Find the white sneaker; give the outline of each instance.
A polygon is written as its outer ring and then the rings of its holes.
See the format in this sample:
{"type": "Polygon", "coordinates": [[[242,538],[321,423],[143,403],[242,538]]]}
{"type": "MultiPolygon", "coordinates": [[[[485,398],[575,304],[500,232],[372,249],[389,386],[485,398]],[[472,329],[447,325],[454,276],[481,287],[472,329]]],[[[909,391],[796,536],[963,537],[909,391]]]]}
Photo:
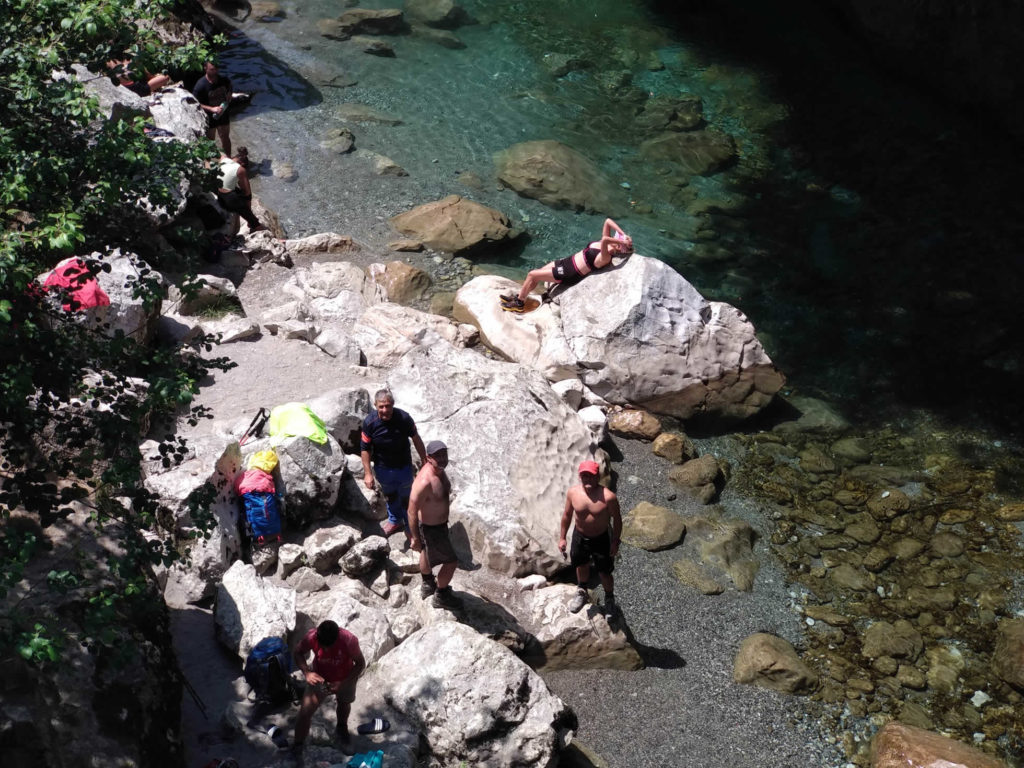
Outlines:
{"type": "Polygon", "coordinates": [[[588,595],[585,589],[579,588],[571,601],[569,602],[568,609],[571,613],[577,613],[588,603],[588,595]]]}

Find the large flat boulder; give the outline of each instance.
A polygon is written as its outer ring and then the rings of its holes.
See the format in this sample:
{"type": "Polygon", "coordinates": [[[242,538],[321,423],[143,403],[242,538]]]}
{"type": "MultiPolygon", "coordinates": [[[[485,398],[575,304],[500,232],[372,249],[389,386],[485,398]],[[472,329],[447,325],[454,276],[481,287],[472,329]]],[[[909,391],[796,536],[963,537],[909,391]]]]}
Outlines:
{"type": "Polygon", "coordinates": [[[460,349],[435,336],[430,336],[408,352],[387,377],[397,403],[414,417],[423,440],[441,439],[448,444],[451,463],[447,471],[453,482],[452,522],[466,528],[474,559],[496,570],[516,575],[534,572],[551,573],[563,563],[557,548],[558,523],[567,488],[575,481],[578,462],[592,456],[590,432],[580,418],[561,400],[541,375],[520,365],[490,359],[473,350],[460,349]]]}
{"type": "Polygon", "coordinates": [[[296,626],[296,594],[293,589],[276,585],[258,575],[252,565],[236,561],[224,575],[222,583],[218,588],[215,610],[216,635],[223,645],[243,659],[260,640],[267,636],[286,637],[296,626]]]}
{"type": "Polygon", "coordinates": [[[543,680],[509,650],[458,622],[443,622],[419,630],[369,669],[360,683],[361,704],[419,732],[437,762],[446,765],[485,765],[491,768],[547,768],[557,764],[558,751],[575,721],[570,709],[549,691],[543,680]]]}
{"type": "Polygon", "coordinates": [[[501,311],[496,296],[516,286],[508,280],[492,276],[479,276],[462,287],[455,297],[454,312],[456,319],[478,326],[483,342],[505,357],[536,369],[552,381],[575,377],[607,402],[640,406],[653,412],[685,419],[702,416],[736,421],[750,416],[766,406],[785,381],[757,339],[753,325],[739,310],[725,303],[707,301],[673,268],[655,259],[634,255],[618,267],[595,273],[530,314],[518,315],[501,311]]]}
{"type": "Polygon", "coordinates": [[[573,210],[611,214],[623,207],[616,203],[616,187],[598,168],[593,162],[568,146],[554,140],[539,140],[516,144],[498,153],[494,157],[498,178],[522,196],[536,199],[552,208],[568,208],[573,210]]]}

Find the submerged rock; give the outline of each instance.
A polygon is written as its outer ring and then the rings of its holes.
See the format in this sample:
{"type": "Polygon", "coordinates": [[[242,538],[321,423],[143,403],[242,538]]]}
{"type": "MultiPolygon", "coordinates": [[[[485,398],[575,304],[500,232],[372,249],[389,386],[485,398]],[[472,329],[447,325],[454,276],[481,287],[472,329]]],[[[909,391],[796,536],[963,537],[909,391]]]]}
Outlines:
{"type": "Polygon", "coordinates": [[[1013,620],[1002,619],[998,625],[996,647],[993,654],[992,667],[998,677],[1019,690],[1024,691],[1024,620],[1019,619],[1013,620]]]}
{"type": "Polygon", "coordinates": [[[722,169],[735,159],[736,155],[735,143],[731,137],[717,130],[710,129],[686,132],[671,131],[660,136],[641,143],[640,152],[645,159],[653,161],[668,161],[679,165],[687,173],[694,175],[710,175],[722,169]]]}
{"type": "Polygon", "coordinates": [[[619,196],[615,186],[598,168],[594,163],[566,145],[549,139],[516,144],[494,155],[498,178],[521,195],[535,199],[554,208],[565,208],[592,213],[612,214],[624,206],[615,202],[619,196]]]}

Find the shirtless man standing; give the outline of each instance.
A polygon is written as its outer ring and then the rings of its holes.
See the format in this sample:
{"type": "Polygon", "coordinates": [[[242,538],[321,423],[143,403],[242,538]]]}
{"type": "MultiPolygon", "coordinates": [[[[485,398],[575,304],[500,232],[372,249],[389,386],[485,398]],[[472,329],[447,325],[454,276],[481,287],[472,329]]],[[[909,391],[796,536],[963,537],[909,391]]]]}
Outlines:
{"type": "Polygon", "coordinates": [[[419,567],[422,578],[421,596],[425,599],[434,594],[434,606],[450,608],[460,605],[461,600],[453,594],[450,582],[457,566],[457,558],[451,543],[448,530],[449,502],[451,483],[445,472],[448,461],[447,447],[442,441],[434,440],[427,443],[425,461],[415,478],[409,499],[408,516],[412,549],[420,552],[419,567]],[[431,569],[439,565],[436,581],[431,569]]]}
{"type": "Polygon", "coordinates": [[[564,512],[561,518],[559,548],[564,557],[566,553],[566,538],[571,521],[576,521],[569,555],[571,564],[576,567],[578,591],[569,604],[569,610],[575,614],[588,602],[586,584],[589,578],[591,561],[597,570],[605,593],[605,610],[610,614],[617,610],[614,597],[613,567],[621,536],[622,522],[618,500],[614,492],[598,484],[600,468],[596,461],[584,461],[579,466],[580,484],[571,487],[567,493],[564,512]]]}

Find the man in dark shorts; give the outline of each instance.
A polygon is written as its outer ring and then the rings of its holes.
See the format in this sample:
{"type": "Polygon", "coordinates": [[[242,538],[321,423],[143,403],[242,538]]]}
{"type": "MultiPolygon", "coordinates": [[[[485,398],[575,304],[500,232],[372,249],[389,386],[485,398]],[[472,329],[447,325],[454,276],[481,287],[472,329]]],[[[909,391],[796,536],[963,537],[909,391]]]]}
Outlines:
{"type": "Polygon", "coordinates": [[[589,601],[586,586],[589,579],[591,563],[597,569],[605,594],[605,611],[610,615],[617,611],[614,594],[613,568],[621,537],[622,523],[618,500],[614,493],[598,483],[600,468],[596,461],[584,461],[579,466],[580,484],[571,487],[567,493],[560,528],[559,550],[566,556],[567,535],[571,521],[575,523],[569,552],[570,562],[576,569],[578,587],[575,595],[569,604],[569,610],[575,614],[589,601]]]}
{"type": "Polygon", "coordinates": [[[212,140],[215,136],[219,136],[225,157],[231,157],[230,121],[228,110],[232,97],[232,86],[229,78],[220,74],[217,65],[208,59],[204,64],[204,76],[199,79],[193,89],[193,94],[207,115],[208,119],[207,138],[212,140]]]}
{"type": "Polygon", "coordinates": [[[420,552],[419,567],[422,578],[421,595],[424,599],[434,594],[434,606],[448,608],[459,606],[461,600],[453,594],[450,582],[457,566],[457,557],[450,540],[448,526],[451,484],[444,470],[448,463],[447,447],[442,441],[434,440],[426,444],[426,461],[414,480],[409,503],[409,520],[412,549],[420,552]],[[440,565],[436,580],[431,570],[440,565]]]}
{"type": "Polygon", "coordinates": [[[336,740],[343,751],[351,754],[351,737],[348,731],[348,720],[356,692],[356,684],[366,665],[356,637],[330,620],[325,620],[317,627],[308,631],[294,651],[293,657],[307,684],[295,726],[293,754],[300,762],[313,715],[327,696],[335,695],[337,703],[336,740]],[[311,664],[306,662],[310,652],[314,655],[311,664]]]}
{"type": "Polygon", "coordinates": [[[375,393],[374,404],[376,410],[365,418],[362,425],[361,442],[361,457],[364,470],[364,483],[371,491],[378,484],[387,504],[388,518],[382,527],[386,537],[407,528],[407,507],[413,480],[413,470],[409,444],[410,438],[422,462],[426,462],[425,450],[413,420],[407,412],[394,407],[394,398],[389,390],[383,389],[375,393]],[[373,471],[371,471],[371,457],[373,461],[373,471]]]}

